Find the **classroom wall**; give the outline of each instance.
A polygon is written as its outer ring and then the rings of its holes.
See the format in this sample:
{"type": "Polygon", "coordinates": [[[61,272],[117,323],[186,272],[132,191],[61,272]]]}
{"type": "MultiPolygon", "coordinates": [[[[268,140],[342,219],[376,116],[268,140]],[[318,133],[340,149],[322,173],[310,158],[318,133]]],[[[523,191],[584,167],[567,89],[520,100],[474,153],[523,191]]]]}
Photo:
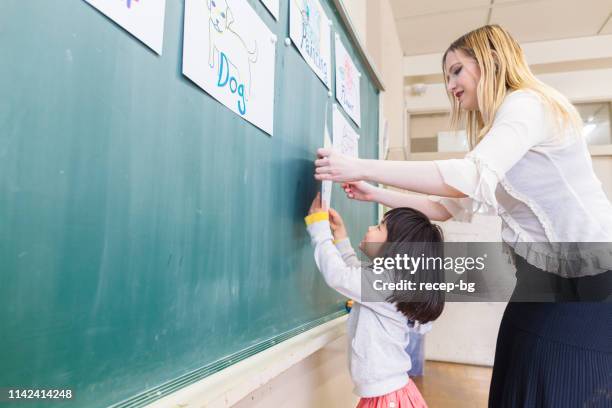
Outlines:
{"type": "Polygon", "coordinates": [[[352,392],[353,386],[348,372],[347,359],[347,343],[346,336],[342,336],[286,371],[259,389],[243,398],[232,408],[266,408],[270,407],[283,408],[298,408],[327,407],[342,408],[354,407],[359,400],[352,392]]]}
{"type": "MultiPolygon", "coordinates": [[[[448,302],[440,318],[433,323],[432,330],[426,335],[425,352],[425,359],[430,360],[489,366],[493,365],[495,347],[498,330],[506,303],[504,302],[454,303],[448,302]]],[[[451,221],[440,223],[444,231],[445,240],[459,242],[499,242],[501,238],[501,221],[499,217],[476,215],[471,223],[451,221]]],[[[506,268],[508,274],[512,274],[514,268],[503,259],[496,268],[506,268]]]]}
{"type": "MultiPolygon", "coordinates": [[[[607,100],[612,99],[612,67],[608,68],[563,72],[548,73],[535,75],[541,80],[558,90],[573,102],[583,102],[597,100],[607,100]]],[[[427,84],[425,93],[419,96],[411,94],[406,95],[406,110],[411,113],[448,111],[450,107],[447,95],[445,91],[443,83],[436,83],[432,84],[427,84]]]]}
{"type": "Polygon", "coordinates": [[[367,25],[367,5],[366,0],[346,0],[341,3],[343,3],[348,14],[351,22],[360,41],[364,44],[366,43],[367,25]]]}
{"type": "Polygon", "coordinates": [[[388,122],[389,150],[402,149],[405,131],[404,126],[403,54],[399,38],[397,34],[396,25],[389,0],[367,0],[367,38],[366,45],[368,52],[372,57],[381,75],[386,90],[382,95],[382,115],[388,122]]]}

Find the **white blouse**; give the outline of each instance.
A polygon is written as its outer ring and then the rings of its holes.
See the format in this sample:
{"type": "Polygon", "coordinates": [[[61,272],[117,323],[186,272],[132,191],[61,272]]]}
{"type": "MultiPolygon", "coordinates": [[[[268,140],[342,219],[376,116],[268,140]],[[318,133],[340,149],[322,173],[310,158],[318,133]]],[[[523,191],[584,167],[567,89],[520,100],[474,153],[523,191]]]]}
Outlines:
{"type": "Polygon", "coordinates": [[[492,127],[479,144],[462,159],[435,161],[445,183],[466,194],[466,198],[451,198],[429,197],[445,206],[455,220],[469,222],[475,212],[500,215],[502,222],[502,240],[513,252],[538,268],[567,277],[593,275],[612,269],[612,206],[593,170],[591,158],[584,137],[558,125],[538,95],[534,91],[520,90],[509,94],[498,110],[492,127]],[[565,139],[558,136],[561,131],[567,132],[565,139]]]}

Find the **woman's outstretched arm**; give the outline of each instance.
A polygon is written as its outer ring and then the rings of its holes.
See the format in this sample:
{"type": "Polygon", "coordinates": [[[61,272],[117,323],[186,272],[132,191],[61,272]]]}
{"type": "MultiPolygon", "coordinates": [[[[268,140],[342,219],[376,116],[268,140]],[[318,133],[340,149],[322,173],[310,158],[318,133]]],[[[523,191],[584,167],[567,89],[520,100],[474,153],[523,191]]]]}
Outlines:
{"type": "Polygon", "coordinates": [[[335,152],[331,149],[318,149],[317,153],[319,158],[315,161],[316,169],[315,177],[319,180],[330,180],[340,182],[366,180],[394,186],[411,191],[443,197],[458,198],[469,197],[481,202],[493,203],[495,199],[493,194],[486,198],[478,189],[485,178],[490,191],[495,191],[496,183],[533,147],[541,143],[558,143],[557,136],[551,135],[547,128],[548,119],[546,106],[537,94],[526,91],[516,91],[507,96],[497,113],[492,127],[477,145],[462,159],[457,159],[430,161],[387,161],[356,159],[335,152]]]}
{"type": "Polygon", "coordinates": [[[433,161],[396,161],[355,159],[335,152],[331,149],[322,148],[317,151],[319,158],[315,162],[316,168],[315,179],[320,180],[329,180],[339,182],[347,182],[363,180],[389,185],[415,192],[439,196],[459,198],[466,197],[464,193],[446,184],[436,165],[433,161]]]}

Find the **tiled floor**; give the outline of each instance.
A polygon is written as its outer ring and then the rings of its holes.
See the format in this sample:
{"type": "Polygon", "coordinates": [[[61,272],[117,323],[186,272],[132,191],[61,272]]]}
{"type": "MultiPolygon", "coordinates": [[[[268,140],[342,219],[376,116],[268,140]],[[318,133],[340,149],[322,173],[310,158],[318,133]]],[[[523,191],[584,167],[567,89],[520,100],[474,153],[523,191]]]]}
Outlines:
{"type": "Polygon", "coordinates": [[[424,377],[412,377],[430,408],[470,408],[487,407],[488,392],[492,370],[490,367],[484,367],[441,362],[425,361],[424,377]]]}

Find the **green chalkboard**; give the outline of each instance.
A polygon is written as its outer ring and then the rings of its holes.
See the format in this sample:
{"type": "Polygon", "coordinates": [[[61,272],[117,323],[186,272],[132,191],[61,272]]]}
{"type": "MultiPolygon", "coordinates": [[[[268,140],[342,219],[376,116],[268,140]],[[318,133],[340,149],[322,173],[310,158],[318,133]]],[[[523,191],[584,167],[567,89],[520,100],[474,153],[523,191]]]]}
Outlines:
{"type": "MultiPolygon", "coordinates": [[[[293,47],[283,44],[288,32],[288,1],[281,1],[281,20],[275,21],[257,0],[248,1],[277,36],[274,137],[270,137],[210,97],[181,74],[184,0],[167,0],[163,56],[158,56],[83,0],[1,0],[0,7],[0,263],[0,387],[71,388],[75,396],[70,406],[140,406],[342,313],[344,299],[326,286],[317,270],[302,219],[318,186],[312,177],[315,149],[321,145],[327,90],[293,47]]],[[[361,70],[362,120],[359,156],[374,159],[378,153],[378,93],[354,47],[349,50],[361,70]]],[[[333,200],[346,219],[354,242],[377,217],[375,204],[349,202],[336,185],[333,200]]],[[[321,1],[346,45],[351,43],[333,2],[321,1]]]]}

